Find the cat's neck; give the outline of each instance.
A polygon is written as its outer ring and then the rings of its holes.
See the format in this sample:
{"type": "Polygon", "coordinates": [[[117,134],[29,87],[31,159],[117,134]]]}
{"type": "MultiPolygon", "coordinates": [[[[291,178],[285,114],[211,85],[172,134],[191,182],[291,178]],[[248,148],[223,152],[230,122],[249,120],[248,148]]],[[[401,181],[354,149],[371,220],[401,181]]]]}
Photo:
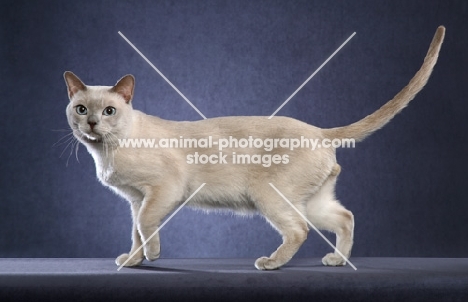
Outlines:
{"type": "Polygon", "coordinates": [[[105,143],[101,142],[102,143],[84,143],[88,151],[93,158],[97,168],[107,168],[114,165],[115,160],[115,156],[118,151],[118,145],[113,144],[109,143],[105,143]]]}

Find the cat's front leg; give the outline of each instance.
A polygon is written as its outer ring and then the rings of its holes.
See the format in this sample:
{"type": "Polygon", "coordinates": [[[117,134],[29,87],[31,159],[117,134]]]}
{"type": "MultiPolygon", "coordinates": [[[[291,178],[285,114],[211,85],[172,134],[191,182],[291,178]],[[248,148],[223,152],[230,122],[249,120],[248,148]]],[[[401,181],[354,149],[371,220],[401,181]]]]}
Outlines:
{"type": "Polygon", "coordinates": [[[159,233],[154,233],[154,234],[151,238],[144,246],[142,250],[146,259],[150,261],[154,261],[160,257],[160,242],[159,233]]]}
{"type": "Polygon", "coordinates": [[[145,243],[143,247],[144,255],[147,260],[153,261],[159,258],[160,254],[160,246],[159,227],[164,217],[172,211],[176,204],[176,200],[180,200],[182,197],[182,191],[180,195],[177,187],[174,187],[170,184],[164,184],[157,188],[153,187],[146,192],[138,217],[138,231],[141,236],[141,240],[145,243]]]}
{"type": "Polygon", "coordinates": [[[131,202],[132,216],[133,221],[132,232],[132,245],[131,249],[129,253],[125,253],[116,258],[115,262],[119,266],[123,265],[127,267],[136,266],[140,265],[144,259],[141,237],[137,227],[137,220],[141,205],[141,202],[131,202]],[[133,255],[131,259],[129,261],[129,256],[133,255]]]}

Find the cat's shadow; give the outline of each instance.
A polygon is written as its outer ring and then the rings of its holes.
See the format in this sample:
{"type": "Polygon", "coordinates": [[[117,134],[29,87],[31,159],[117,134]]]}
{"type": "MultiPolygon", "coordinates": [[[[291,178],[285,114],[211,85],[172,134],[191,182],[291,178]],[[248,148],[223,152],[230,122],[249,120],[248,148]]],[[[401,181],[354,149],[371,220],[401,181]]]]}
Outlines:
{"type": "Polygon", "coordinates": [[[139,265],[141,266],[127,267],[127,269],[138,270],[151,271],[155,272],[182,273],[191,273],[195,271],[196,270],[184,269],[171,268],[165,267],[161,267],[145,265],[139,265]]]}
{"type": "MultiPolygon", "coordinates": [[[[139,265],[141,266],[127,267],[127,269],[146,271],[174,273],[185,273],[204,272],[208,273],[209,272],[214,272],[209,269],[185,269],[165,267],[160,266],[146,265],[139,265]]],[[[301,271],[309,269],[319,269],[325,267],[321,265],[308,264],[310,265],[287,265],[282,268],[284,269],[268,271],[271,272],[276,272],[297,271],[301,271]]],[[[252,272],[250,271],[257,272],[262,272],[253,268],[251,269],[246,269],[242,266],[239,266],[237,269],[232,267],[226,268],[224,272],[232,270],[234,272],[240,271],[252,272]]]]}

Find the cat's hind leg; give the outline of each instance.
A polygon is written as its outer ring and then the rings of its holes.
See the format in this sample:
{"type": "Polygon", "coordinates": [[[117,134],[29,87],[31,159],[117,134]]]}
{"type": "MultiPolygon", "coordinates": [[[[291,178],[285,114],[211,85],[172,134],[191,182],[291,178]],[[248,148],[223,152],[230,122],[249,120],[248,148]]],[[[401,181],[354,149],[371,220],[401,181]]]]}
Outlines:
{"type": "Polygon", "coordinates": [[[258,209],[277,231],[282,235],[283,243],[279,246],[277,250],[268,257],[262,257],[256,260],[255,267],[260,270],[271,270],[279,268],[291,259],[306,239],[308,232],[308,227],[306,221],[287,203],[274,191],[270,188],[268,188],[269,192],[263,194],[262,199],[257,205],[258,209]],[[264,206],[263,202],[268,202],[268,206],[264,206]]]}
{"type": "MultiPolygon", "coordinates": [[[[338,202],[335,197],[335,186],[337,177],[340,171],[340,167],[337,163],[331,174],[316,194],[307,202],[306,209],[306,216],[315,227],[336,233],[336,249],[343,254],[346,258],[350,257],[353,243],[354,221],[354,215],[338,202]]],[[[333,253],[328,253],[322,260],[322,264],[330,266],[338,266],[345,265],[346,261],[336,251],[333,253]]]]}

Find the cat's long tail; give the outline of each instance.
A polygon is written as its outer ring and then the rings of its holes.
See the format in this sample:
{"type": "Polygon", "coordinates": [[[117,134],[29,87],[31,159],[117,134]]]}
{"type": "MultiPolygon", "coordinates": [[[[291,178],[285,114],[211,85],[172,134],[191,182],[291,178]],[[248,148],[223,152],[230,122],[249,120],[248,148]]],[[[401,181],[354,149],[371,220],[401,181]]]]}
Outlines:
{"type": "Polygon", "coordinates": [[[357,141],[361,141],[374,132],[382,127],[386,124],[407,105],[426,84],[437,61],[439,52],[444,39],[445,31],[445,27],[439,26],[430,45],[428,52],[420,69],[411,80],[408,85],[401,90],[395,97],[373,113],[358,121],[347,126],[332,128],[328,129],[324,129],[325,136],[329,138],[353,138],[357,141]]]}

